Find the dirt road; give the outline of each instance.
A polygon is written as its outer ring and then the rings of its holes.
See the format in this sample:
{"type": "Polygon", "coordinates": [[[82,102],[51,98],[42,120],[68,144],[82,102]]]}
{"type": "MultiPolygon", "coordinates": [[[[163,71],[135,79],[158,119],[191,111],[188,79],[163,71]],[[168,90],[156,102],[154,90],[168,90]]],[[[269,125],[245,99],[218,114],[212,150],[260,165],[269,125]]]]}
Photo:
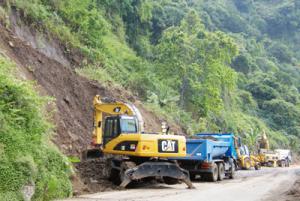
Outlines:
{"type": "MultiPolygon", "coordinates": [[[[191,190],[187,189],[185,185],[181,184],[170,186],[158,184],[150,186],[146,186],[138,188],[120,191],[114,191],[88,195],[84,195],[77,198],[68,199],[68,201],[112,201],[116,200],[121,201],[123,200],[128,201],[166,201],[170,200],[175,201],[182,201],[186,200],[193,201],[199,200],[216,201],[222,200],[223,201],[248,201],[263,200],[261,201],[286,200],[283,195],[291,189],[296,179],[300,177],[300,167],[299,167],[283,168],[265,168],[259,171],[238,171],[236,179],[232,180],[227,180],[218,183],[200,182],[194,182],[196,189],[191,190]]],[[[300,200],[300,196],[299,198],[293,200],[300,200]]]]}

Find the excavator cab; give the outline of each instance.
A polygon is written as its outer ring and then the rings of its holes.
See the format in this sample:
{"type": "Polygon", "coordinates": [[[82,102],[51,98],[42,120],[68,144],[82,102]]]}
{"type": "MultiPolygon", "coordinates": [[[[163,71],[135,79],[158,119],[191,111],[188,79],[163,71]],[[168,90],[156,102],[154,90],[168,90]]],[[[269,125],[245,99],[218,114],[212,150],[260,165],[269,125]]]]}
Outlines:
{"type": "Polygon", "coordinates": [[[132,116],[124,115],[120,115],[116,116],[110,116],[105,118],[104,128],[103,143],[104,147],[108,142],[117,137],[122,133],[125,134],[138,134],[138,128],[137,121],[136,117],[132,116]]]}

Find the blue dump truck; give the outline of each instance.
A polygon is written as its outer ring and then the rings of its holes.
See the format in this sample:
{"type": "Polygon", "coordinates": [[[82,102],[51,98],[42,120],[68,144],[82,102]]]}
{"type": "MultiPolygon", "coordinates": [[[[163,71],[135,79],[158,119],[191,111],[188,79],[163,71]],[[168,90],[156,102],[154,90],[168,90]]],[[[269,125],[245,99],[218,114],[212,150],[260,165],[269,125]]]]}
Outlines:
{"type": "Polygon", "coordinates": [[[238,156],[235,147],[236,141],[234,135],[231,133],[225,133],[221,134],[197,134],[186,140],[187,156],[182,158],[175,158],[180,166],[181,167],[189,171],[191,179],[195,179],[199,175],[204,181],[210,181],[214,182],[218,180],[221,181],[226,177],[230,178],[234,178],[234,174],[236,169],[236,165],[238,156]]]}

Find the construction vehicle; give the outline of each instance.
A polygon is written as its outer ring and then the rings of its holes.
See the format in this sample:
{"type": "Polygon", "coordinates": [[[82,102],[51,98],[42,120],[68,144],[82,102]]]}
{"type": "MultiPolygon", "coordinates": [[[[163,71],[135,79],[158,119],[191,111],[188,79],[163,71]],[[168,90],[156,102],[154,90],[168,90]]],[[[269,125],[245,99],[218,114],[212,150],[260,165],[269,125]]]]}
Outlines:
{"type": "Polygon", "coordinates": [[[278,163],[277,161],[278,166],[283,167],[289,167],[292,161],[292,155],[290,150],[286,149],[277,149],[273,150],[277,153],[278,153],[279,157],[278,163]]]}
{"type": "Polygon", "coordinates": [[[265,132],[263,132],[263,133],[259,139],[258,140],[258,153],[256,157],[261,162],[259,163],[263,166],[272,167],[277,167],[279,158],[279,154],[277,152],[270,150],[270,148],[269,141],[265,132]]]}
{"type": "Polygon", "coordinates": [[[251,168],[255,168],[253,169],[257,170],[261,169],[261,166],[259,158],[250,153],[250,151],[247,145],[241,143],[241,139],[239,137],[236,141],[236,150],[238,158],[237,163],[238,168],[241,169],[246,170],[250,170],[251,168]]]}
{"type": "Polygon", "coordinates": [[[144,178],[158,178],[168,184],[173,184],[182,181],[190,188],[194,188],[189,178],[189,172],[181,168],[173,161],[166,159],[169,157],[182,157],[186,156],[186,141],[184,136],[174,135],[169,135],[165,133],[148,133],[144,132],[144,123],[141,115],[139,111],[134,105],[117,101],[111,102],[102,102],[98,94],[94,99],[94,122],[93,139],[92,144],[94,148],[86,152],[88,156],[95,156],[95,153],[101,153],[96,156],[107,158],[108,173],[109,179],[123,187],[125,187],[132,181],[142,180],[144,178]]]}
{"type": "Polygon", "coordinates": [[[187,156],[179,158],[175,158],[180,166],[185,169],[189,171],[191,179],[195,179],[199,175],[203,180],[214,182],[218,180],[223,180],[226,176],[229,178],[234,178],[236,167],[237,154],[235,147],[235,136],[231,133],[221,134],[198,134],[194,135],[191,139],[187,139],[186,143],[187,151],[187,156]]]}

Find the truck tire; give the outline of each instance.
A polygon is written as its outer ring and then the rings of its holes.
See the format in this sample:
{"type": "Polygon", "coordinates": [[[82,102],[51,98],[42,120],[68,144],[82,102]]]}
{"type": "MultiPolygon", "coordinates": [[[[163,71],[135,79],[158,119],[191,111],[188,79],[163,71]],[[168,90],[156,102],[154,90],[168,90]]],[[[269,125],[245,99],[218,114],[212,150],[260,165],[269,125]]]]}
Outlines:
{"type": "Polygon", "coordinates": [[[250,158],[246,157],[245,159],[244,157],[244,165],[243,169],[248,170],[252,169],[251,168],[251,162],[250,158]]]}
{"type": "Polygon", "coordinates": [[[218,163],[218,180],[220,181],[224,180],[225,176],[225,168],[223,163],[218,163]]]}
{"type": "Polygon", "coordinates": [[[280,167],[286,167],[286,161],[285,160],[281,160],[280,163],[280,167]]]}
{"type": "Polygon", "coordinates": [[[290,163],[288,159],[286,162],[286,167],[290,167],[290,163]]]}
{"type": "Polygon", "coordinates": [[[260,170],[261,169],[261,165],[258,163],[257,163],[254,168],[256,169],[254,170],[260,170]]]}
{"type": "Polygon", "coordinates": [[[274,167],[274,162],[270,161],[267,162],[267,167],[274,167]]]}
{"type": "Polygon", "coordinates": [[[229,179],[234,179],[235,177],[235,169],[236,171],[235,165],[236,164],[232,163],[230,169],[229,170],[229,174],[228,175],[229,179]]]}
{"type": "Polygon", "coordinates": [[[212,182],[216,182],[218,179],[218,171],[219,173],[218,169],[218,165],[215,163],[213,163],[212,166],[212,173],[208,173],[207,176],[208,181],[212,182]]]}

